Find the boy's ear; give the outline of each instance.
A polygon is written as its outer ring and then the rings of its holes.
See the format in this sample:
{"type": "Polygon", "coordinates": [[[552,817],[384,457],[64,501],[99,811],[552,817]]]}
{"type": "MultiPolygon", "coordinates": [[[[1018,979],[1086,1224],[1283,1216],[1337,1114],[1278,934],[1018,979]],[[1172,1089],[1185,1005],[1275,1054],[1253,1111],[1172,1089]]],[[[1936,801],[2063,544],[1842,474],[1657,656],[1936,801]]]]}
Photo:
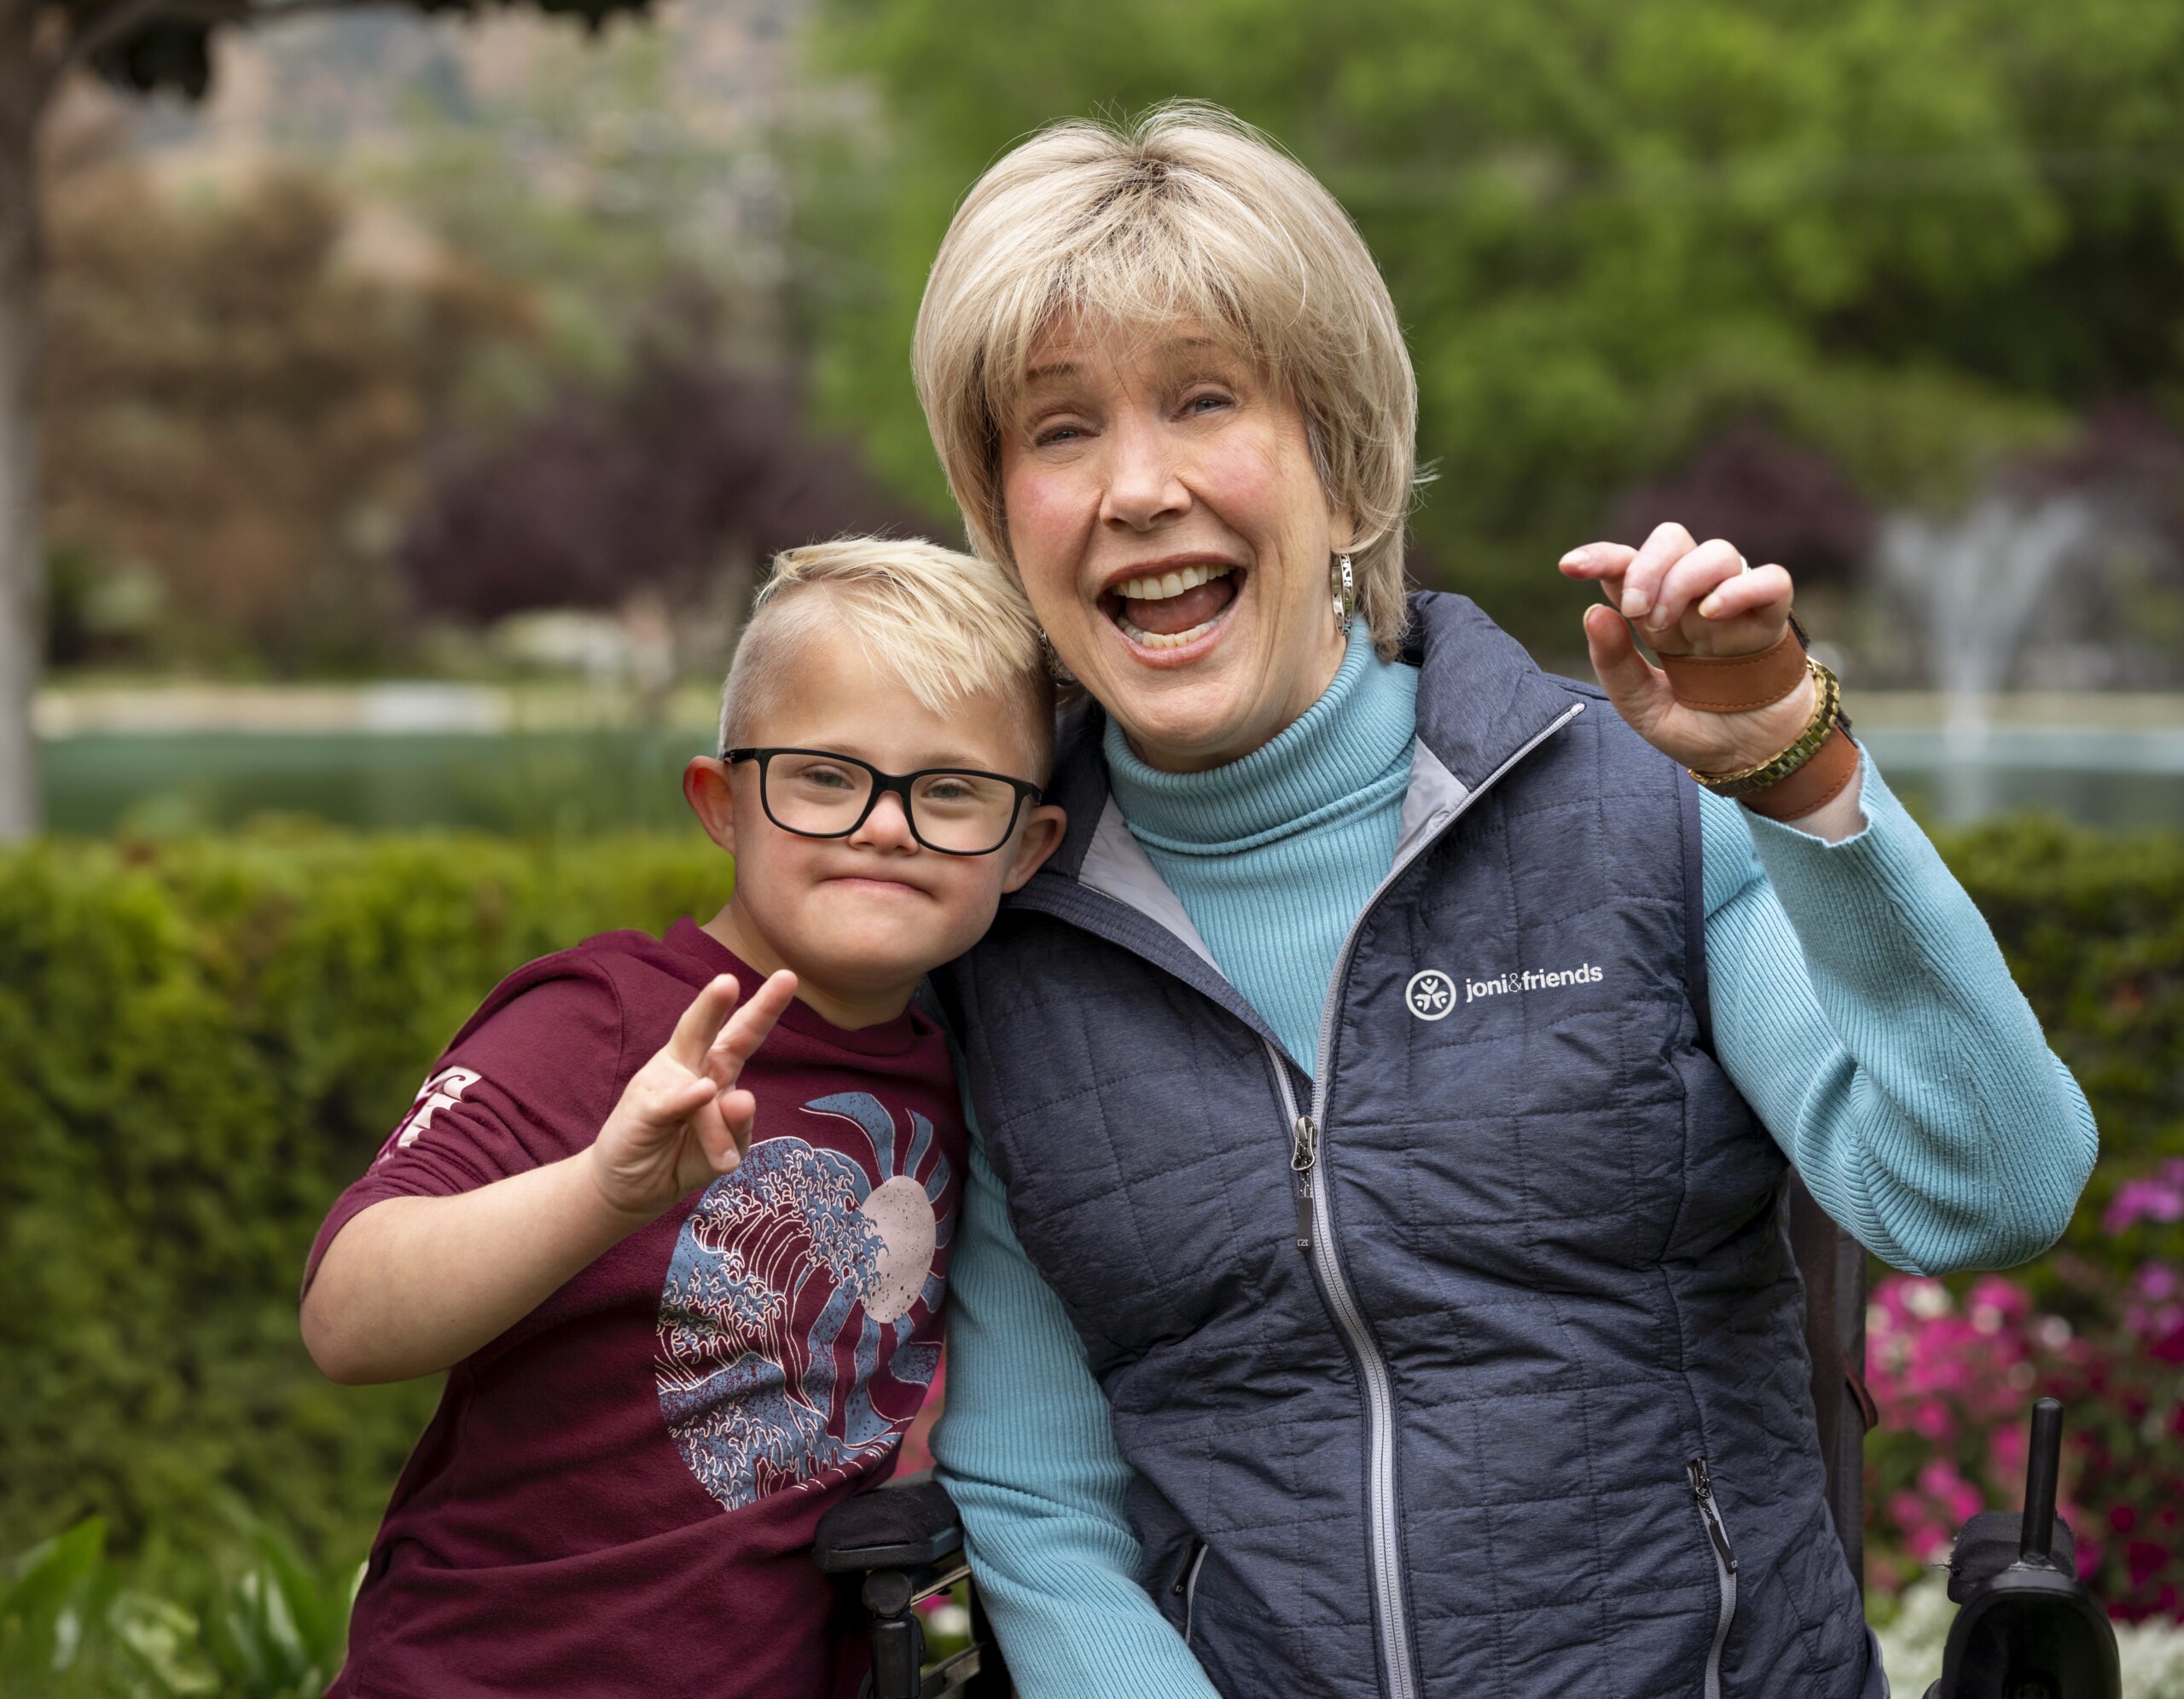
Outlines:
{"type": "Polygon", "coordinates": [[[687,763],[682,774],[682,791],[687,801],[712,840],[732,856],[735,852],[735,809],[732,786],[727,764],[716,757],[696,757],[687,763]]]}
{"type": "Polygon", "coordinates": [[[1042,804],[1031,810],[1011,853],[1001,890],[1007,894],[1020,889],[1058,849],[1066,831],[1066,812],[1058,805],[1042,804]]]}

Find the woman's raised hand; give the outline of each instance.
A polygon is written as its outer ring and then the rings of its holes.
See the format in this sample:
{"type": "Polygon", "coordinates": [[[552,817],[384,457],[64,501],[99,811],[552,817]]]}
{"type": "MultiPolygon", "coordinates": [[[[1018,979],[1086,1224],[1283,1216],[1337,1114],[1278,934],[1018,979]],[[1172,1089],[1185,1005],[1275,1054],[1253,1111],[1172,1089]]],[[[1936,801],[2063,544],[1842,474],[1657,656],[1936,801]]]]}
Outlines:
{"type": "Polygon", "coordinates": [[[1786,629],[1794,589],[1789,573],[1778,564],[1746,568],[1741,554],[1726,540],[1697,543],[1686,528],[1672,523],[1658,526],[1641,548],[1602,541],[1573,549],[1559,562],[1565,576],[1598,583],[1608,605],[1589,608],[1583,619],[1591,662],[1612,704],[1641,735],[1680,764],[1702,773],[1732,773],[1768,762],[1795,741],[1815,712],[1815,686],[1808,676],[1780,701],[1742,713],[1705,713],[1679,705],[1664,674],[1647,661],[1633,640],[1633,627],[1660,655],[1733,656],[1765,652],[1780,641],[1786,629]]]}

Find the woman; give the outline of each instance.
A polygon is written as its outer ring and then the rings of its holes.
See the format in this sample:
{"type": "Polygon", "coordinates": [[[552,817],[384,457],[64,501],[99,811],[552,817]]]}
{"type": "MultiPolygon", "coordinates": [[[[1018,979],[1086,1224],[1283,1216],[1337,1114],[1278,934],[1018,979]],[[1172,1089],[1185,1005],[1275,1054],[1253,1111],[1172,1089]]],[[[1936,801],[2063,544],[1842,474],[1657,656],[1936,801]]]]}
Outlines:
{"type": "Polygon", "coordinates": [[[1056,656],[1093,699],[1066,728],[1050,796],[1069,811],[1066,844],[946,980],[980,1132],[955,1267],[949,1412],[938,1441],[1002,1646],[1025,1695],[1860,1695],[1886,1690],[1824,1502],[1795,1275],[1777,1215],[1789,1163],[1834,1216],[1896,1267],[1934,1271],[2024,1260],[2059,1233],[2094,1161],[2095,1130],[1968,901],[1835,721],[1834,685],[1789,634],[1790,576],[1665,526],[1640,548],[1590,544],[1561,563],[1608,596],[1584,621],[1600,689],[1548,677],[1461,597],[1403,594],[1402,527],[1413,490],[1414,382],[1390,299],[1354,228],[1307,172],[1224,114],[1180,107],[1125,132],[1075,124],[1040,135],[993,166],[961,207],[929,280],[913,360],[929,423],[977,547],[1019,574],[1056,656]]]}

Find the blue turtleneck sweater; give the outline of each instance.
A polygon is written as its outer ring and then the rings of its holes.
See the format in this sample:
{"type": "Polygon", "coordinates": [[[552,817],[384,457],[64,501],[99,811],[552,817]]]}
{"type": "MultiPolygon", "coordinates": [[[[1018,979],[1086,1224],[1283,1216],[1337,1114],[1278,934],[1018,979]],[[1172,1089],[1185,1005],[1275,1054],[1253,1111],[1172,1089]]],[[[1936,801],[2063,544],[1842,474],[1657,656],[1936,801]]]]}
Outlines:
{"type": "Polygon", "coordinates": [[[1112,718],[1104,741],[1112,789],[1130,829],[1179,899],[1223,971],[1308,1072],[1316,1073],[1318,1028],[1341,942],[1393,861],[1415,736],[1416,670],[1378,658],[1362,620],[1356,623],[1336,678],[1310,710],[1260,749],[1234,763],[1196,774],[1169,774],[1139,760],[1112,718]]]}

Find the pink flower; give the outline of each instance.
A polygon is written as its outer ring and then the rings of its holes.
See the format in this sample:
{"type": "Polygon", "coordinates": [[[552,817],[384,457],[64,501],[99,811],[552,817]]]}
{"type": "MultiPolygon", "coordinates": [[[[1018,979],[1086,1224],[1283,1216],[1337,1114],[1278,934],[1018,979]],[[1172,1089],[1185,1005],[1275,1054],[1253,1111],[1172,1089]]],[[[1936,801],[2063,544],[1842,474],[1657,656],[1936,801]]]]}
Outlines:
{"type": "Polygon", "coordinates": [[[2142,1220],[2169,1223],[2184,1221],[2184,1159],[2164,1159],[2154,1175],[2128,1180],[2117,1190],[2102,1221],[2106,1232],[2118,1234],[2142,1220]]]}
{"type": "Polygon", "coordinates": [[[1935,1458],[1920,1468],[1917,1478],[1919,1488],[1931,1499],[1940,1502],[1950,1525],[1960,1524],[1984,1508],[1984,1499],[1978,1488],[1964,1480],[1954,1464],[1946,1458],[1935,1458]]]}

